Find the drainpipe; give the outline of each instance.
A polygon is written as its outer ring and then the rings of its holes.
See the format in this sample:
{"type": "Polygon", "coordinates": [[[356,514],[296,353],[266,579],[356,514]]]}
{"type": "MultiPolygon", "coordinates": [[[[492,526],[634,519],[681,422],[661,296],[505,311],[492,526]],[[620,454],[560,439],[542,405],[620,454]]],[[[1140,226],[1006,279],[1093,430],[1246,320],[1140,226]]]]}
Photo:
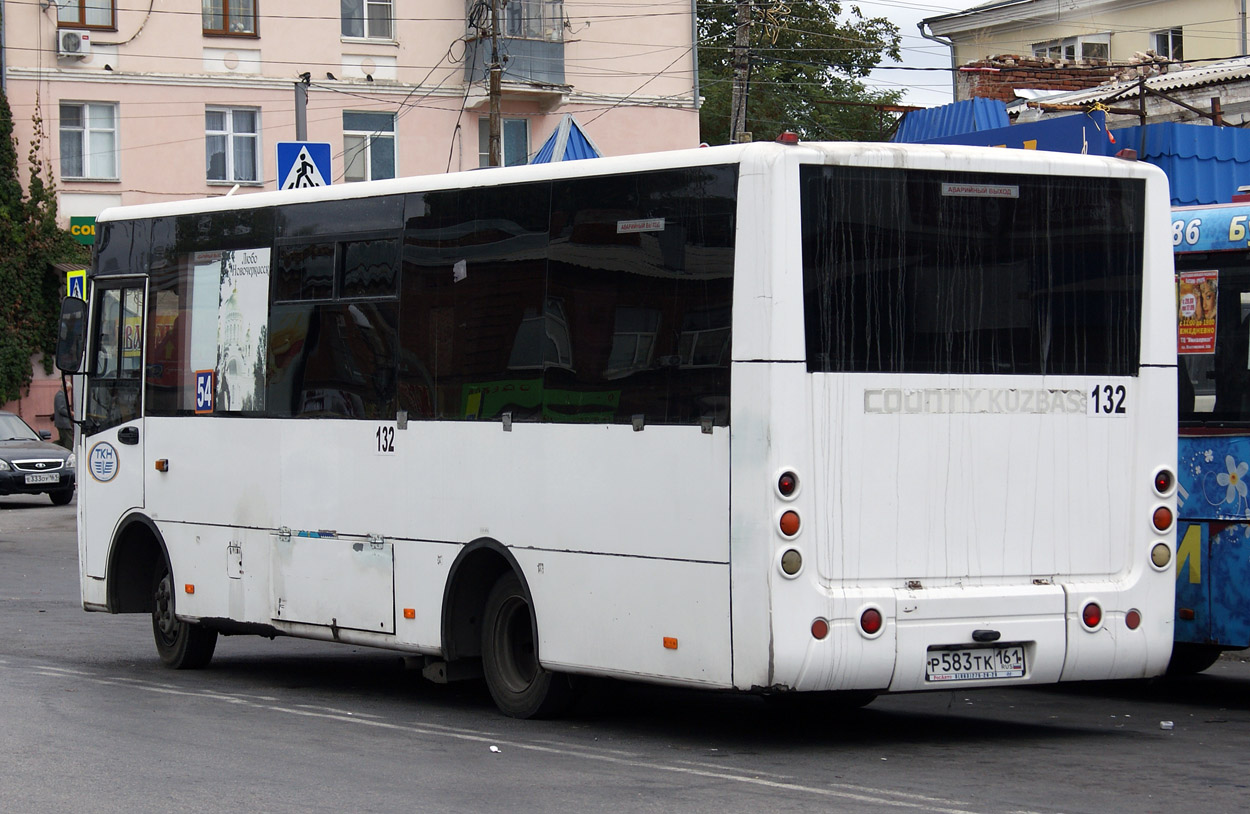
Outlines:
{"type": "Polygon", "coordinates": [[[0,1],[0,90],[7,95],[7,41],[6,34],[7,28],[6,23],[7,11],[4,7],[4,3],[0,1]]]}
{"type": "Polygon", "coordinates": [[[1239,53],[1243,55],[1247,54],[1248,47],[1247,40],[1247,0],[1241,0],[1239,20],[1240,26],[1239,53]]]}
{"type": "MultiPolygon", "coordinates": [[[[927,20],[922,20],[916,24],[922,37],[950,48],[951,73],[952,91],[952,101],[957,101],[957,78],[958,74],[956,60],[954,43],[951,39],[946,39],[926,31],[927,25],[927,20]]],[[[1247,0],[1242,0],[1243,5],[1247,0]]]]}
{"type": "MultiPolygon", "coordinates": [[[[693,76],[693,106],[696,111],[701,109],[700,92],[700,83],[698,61],[698,25],[697,0],[691,0],[691,21],[693,76]]],[[[1245,39],[1244,22],[1244,6],[1246,0],[1242,0],[1243,6],[1243,44],[1245,39]]]]}

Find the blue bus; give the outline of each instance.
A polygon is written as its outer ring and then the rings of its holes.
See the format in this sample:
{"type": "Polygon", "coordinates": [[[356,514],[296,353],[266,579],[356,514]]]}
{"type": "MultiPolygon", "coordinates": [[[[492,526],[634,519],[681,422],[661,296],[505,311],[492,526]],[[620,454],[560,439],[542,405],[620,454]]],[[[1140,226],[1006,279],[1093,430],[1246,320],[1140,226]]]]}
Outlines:
{"type": "Polygon", "coordinates": [[[1179,437],[1178,442],[1178,503],[1175,644],[1169,673],[1179,674],[1202,671],[1213,664],[1223,650],[1250,648],[1250,291],[1250,201],[1208,206],[1174,208],[1172,230],[1177,284],[1179,437]]]}

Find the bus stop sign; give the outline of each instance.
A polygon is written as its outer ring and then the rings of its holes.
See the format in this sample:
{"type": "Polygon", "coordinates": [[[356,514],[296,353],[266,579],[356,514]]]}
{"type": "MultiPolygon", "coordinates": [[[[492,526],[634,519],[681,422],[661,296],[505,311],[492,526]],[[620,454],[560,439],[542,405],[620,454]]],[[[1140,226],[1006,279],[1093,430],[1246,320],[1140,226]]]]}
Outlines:
{"type": "Polygon", "coordinates": [[[277,142],[277,169],[278,189],[282,190],[311,187],[330,186],[331,182],[331,145],[326,142],[277,142]]]}

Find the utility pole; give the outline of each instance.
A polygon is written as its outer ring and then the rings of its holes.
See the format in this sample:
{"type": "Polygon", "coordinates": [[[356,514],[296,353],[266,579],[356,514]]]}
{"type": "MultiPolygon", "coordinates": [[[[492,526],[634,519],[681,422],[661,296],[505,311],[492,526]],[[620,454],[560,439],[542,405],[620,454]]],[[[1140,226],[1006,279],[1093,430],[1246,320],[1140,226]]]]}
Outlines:
{"type": "Polygon", "coordinates": [[[295,124],[296,130],[295,139],[302,142],[307,140],[307,119],[306,115],[307,95],[307,88],[310,81],[310,72],[304,72],[300,77],[300,81],[295,83],[295,124]]]}
{"type": "Polygon", "coordinates": [[[502,68],[499,57],[499,0],[491,0],[491,60],[489,68],[489,166],[494,167],[502,166],[501,147],[501,80],[502,68]]]}
{"type": "Polygon", "coordinates": [[[749,39],[751,19],[751,0],[738,0],[736,11],[736,29],[731,63],[732,69],[730,143],[737,143],[741,140],[748,140],[749,136],[743,137],[746,131],[749,71],[750,67],[749,39]]]}

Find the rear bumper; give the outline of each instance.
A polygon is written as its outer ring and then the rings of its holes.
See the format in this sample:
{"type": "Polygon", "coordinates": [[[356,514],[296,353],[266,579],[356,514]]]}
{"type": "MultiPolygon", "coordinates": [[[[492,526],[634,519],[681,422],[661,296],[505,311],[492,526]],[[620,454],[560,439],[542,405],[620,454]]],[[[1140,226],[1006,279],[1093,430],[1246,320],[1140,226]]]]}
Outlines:
{"type": "Polygon", "coordinates": [[[778,647],[776,653],[794,652],[799,660],[789,663],[780,655],[775,663],[774,684],[801,690],[856,689],[895,692],[1117,678],[1138,678],[1163,673],[1171,653],[1171,610],[1151,609],[1126,592],[1108,584],[1004,586],[910,590],[842,591],[830,607],[829,636],[819,641],[807,631],[810,621],[793,625],[789,635],[808,634],[794,648],[778,647]],[[932,680],[925,667],[936,654],[956,649],[990,651],[998,647],[1023,647],[1025,669],[1022,675],[932,680]],[[886,623],[875,637],[862,633],[857,620],[867,607],[879,609],[886,623]],[[1080,611],[1088,601],[1097,601],[1103,609],[1103,620],[1096,629],[1083,626],[1080,611]],[[1125,620],[1129,609],[1139,610],[1142,621],[1136,630],[1129,629],[1125,620]]]}

